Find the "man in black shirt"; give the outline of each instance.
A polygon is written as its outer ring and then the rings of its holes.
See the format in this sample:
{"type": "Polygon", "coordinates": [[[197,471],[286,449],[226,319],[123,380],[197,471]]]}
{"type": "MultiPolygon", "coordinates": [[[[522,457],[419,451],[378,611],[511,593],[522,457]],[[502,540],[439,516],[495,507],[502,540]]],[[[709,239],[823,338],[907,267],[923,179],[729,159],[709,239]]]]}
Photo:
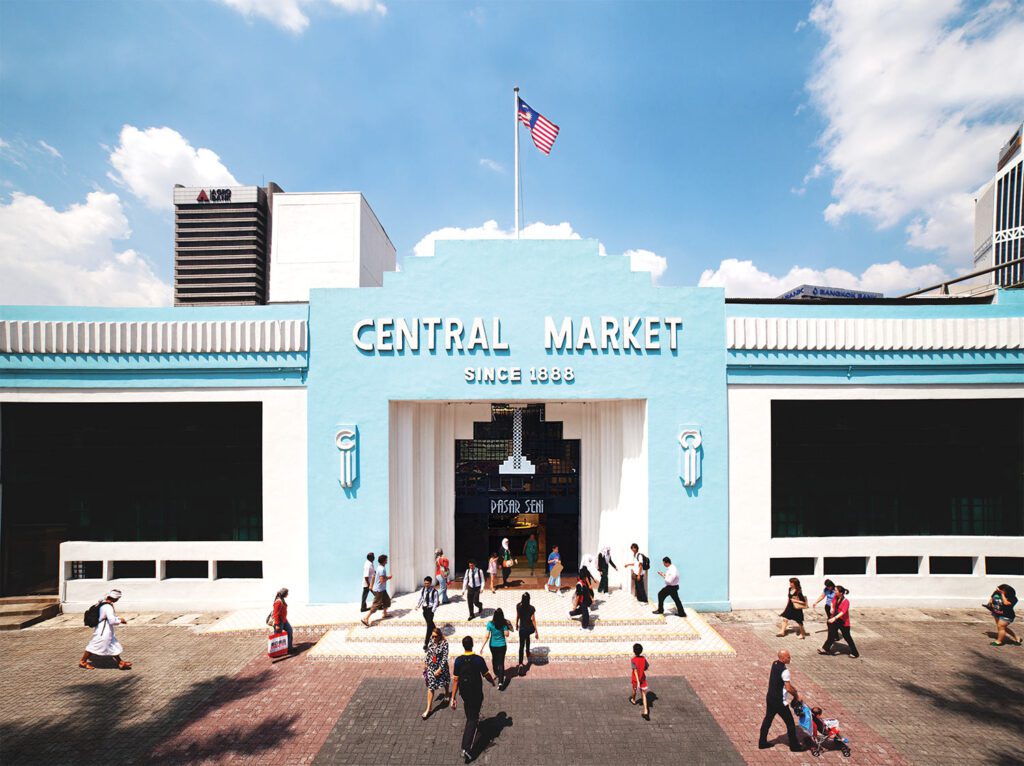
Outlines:
{"type": "Polygon", "coordinates": [[[790,672],[787,666],[792,659],[788,650],[780,650],[776,661],[772,664],[766,698],[766,712],[761,726],[758,747],[763,750],[772,746],[766,741],[771,725],[776,715],[781,717],[786,726],[790,750],[797,752],[804,750],[797,738],[794,721],[788,705],[794,699],[799,699],[799,694],[791,682],[790,672]]]}
{"type": "Polygon", "coordinates": [[[465,764],[472,760],[473,743],[476,735],[483,698],[482,681],[485,677],[493,687],[495,682],[483,658],[473,653],[473,640],[471,636],[465,636],[462,641],[465,653],[456,659],[453,666],[454,678],[450,704],[452,709],[457,709],[457,692],[462,696],[466,718],[461,746],[465,764]]]}

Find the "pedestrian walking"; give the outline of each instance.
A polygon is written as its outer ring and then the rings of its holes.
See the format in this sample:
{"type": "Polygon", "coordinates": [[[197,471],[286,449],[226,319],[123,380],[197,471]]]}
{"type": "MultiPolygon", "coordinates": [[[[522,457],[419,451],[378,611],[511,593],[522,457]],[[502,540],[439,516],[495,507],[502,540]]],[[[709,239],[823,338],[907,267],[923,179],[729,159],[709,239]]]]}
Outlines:
{"type": "Polygon", "coordinates": [[[549,575],[545,590],[556,593],[560,593],[562,564],[558,546],[553,546],[547,560],[549,575]]]}
{"type": "Polygon", "coordinates": [[[369,621],[378,609],[382,610],[382,621],[388,617],[387,611],[391,604],[391,599],[387,591],[387,583],[392,577],[386,573],[388,558],[387,554],[382,554],[377,558],[378,563],[374,575],[373,587],[374,599],[367,617],[360,621],[367,627],[371,627],[369,621]]]}
{"type": "Polygon", "coordinates": [[[527,592],[522,595],[521,602],[517,605],[516,622],[516,628],[519,640],[518,661],[517,670],[522,668],[524,661],[524,653],[528,663],[530,659],[530,646],[532,637],[539,637],[536,621],[536,609],[530,603],[530,594],[527,592]]]}
{"type": "Polygon", "coordinates": [[[512,555],[509,544],[509,538],[502,538],[500,556],[501,560],[500,564],[502,577],[502,588],[508,588],[508,579],[511,573],[512,569],[516,562],[512,555]]]}
{"type": "Polygon", "coordinates": [[[289,593],[288,588],[282,588],[276,593],[271,615],[272,628],[274,633],[279,633],[283,630],[287,635],[287,648],[288,654],[294,654],[293,634],[293,630],[292,626],[288,620],[288,608],[286,600],[289,593]]]}
{"type": "Polygon", "coordinates": [[[484,699],[482,682],[485,678],[493,687],[496,682],[488,671],[486,664],[482,657],[473,653],[473,640],[471,636],[465,636],[462,641],[464,653],[456,659],[453,665],[454,678],[450,704],[452,709],[457,709],[457,699],[456,692],[462,697],[466,721],[461,742],[461,753],[466,764],[470,763],[473,758],[474,745],[482,704],[484,699]]]}
{"type": "Polygon", "coordinates": [[[115,634],[114,625],[127,623],[126,619],[117,616],[114,607],[122,596],[122,592],[116,588],[107,593],[104,599],[86,613],[86,623],[95,629],[79,662],[79,667],[85,669],[96,669],[91,660],[93,655],[113,658],[119,670],[130,670],[133,663],[124,660],[121,656],[123,649],[115,634]],[[92,626],[90,618],[94,608],[96,624],[92,626]]]}
{"type": "Polygon", "coordinates": [[[648,686],[646,672],[650,667],[648,661],[643,655],[643,646],[639,643],[634,643],[633,648],[634,655],[631,659],[631,673],[632,693],[630,699],[631,704],[635,705],[642,700],[642,716],[645,720],[650,721],[648,701],[648,686]]]}
{"type": "Polygon", "coordinates": [[[788,629],[788,622],[792,621],[797,624],[801,640],[806,638],[807,634],[804,625],[804,610],[808,608],[807,600],[803,593],[799,579],[795,577],[789,579],[789,585],[786,606],[780,616],[782,620],[777,637],[784,637],[788,629]]]}
{"type": "Polygon", "coordinates": [[[793,686],[788,665],[792,659],[788,650],[779,650],[777,659],[772,663],[766,697],[766,712],[760,730],[758,747],[765,750],[771,746],[766,739],[775,716],[781,717],[786,727],[790,751],[799,752],[804,749],[798,740],[794,720],[788,704],[794,699],[800,699],[797,689],[793,686]]]}
{"type": "Polygon", "coordinates": [[[492,658],[492,668],[498,683],[498,690],[503,691],[507,684],[507,680],[505,672],[505,658],[507,650],[507,638],[513,626],[505,619],[502,608],[496,608],[491,619],[486,625],[487,634],[485,639],[492,658]]]}
{"type": "Polygon", "coordinates": [[[538,544],[535,534],[531,533],[527,541],[524,546],[524,554],[530,569],[531,576],[535,576],[535,569],[538,556],[538,544]]]}
{"type": "Polygon", "coordinates": [[[360,603],[361,607],[359,612],[365,612],[369,610],[369,606],[366,605],[367,596],[372,592],[372,588],[375,569],[374,564],[374,553],[369,551],[363,565],[363,585],[360,603]]]}
{"type": "Polygon", "coordinates": [[[447,587],[450,576],[450,564],[449,560],[444,554],[441,548],[435,549],[435,578],[438,589],[441,604],[446,604],[450,603],[447,592],[447,587]]]}
{"type": "Polygon", "coordinates": [[[496,553],[492,553],[489,558],[487,571],[488,573],[490,592],[495,595],[496,592],[496,584],[499,566],[499,560],[496,553]]]}
{"type": "Polygon", "coordinates": [[[650,562],[648,557],[641,552],[637,543],[633,543],[630,547],[634,559],[626,566],[631,569],[631,577],[633,581],[635,595],[638,601],[642,603],[648,603],[646,584],[647,572],[650,567],[650,562]]]}
{"type": "Polygon", "coordinates": [[[994,617],[997,631],[996,641],[991,642],[990,646],[1003,646],[1009,635],[1011,644],[1021,645],[1021,640],[1014,632],[1010,626],[1015,621],[1015,606],[1018,600],[1014,588],[1007,584],[1001,584],[995,590],[986,606],[994,617]]]}
{"type": "Polygon", "coordinates": [[[850,603],[846,596],[850,592],[841,585],[837,585],[835,599],[833,605],[833,616],[828,620],[829,630],[825,643],[818,651],[819,654],[828,655],[832,653],[832,647],[841,632],[848,646],[850,658],[858,658],[859,654],[850,632],[850,619],[849,615],[850,603]]]}
{"type": "Polygon", "coordinates": [[[431,714],[434,697],[438,689],[445,689],[441,698],[442,704],[446,703],[451,683],[451,676],[448,663],[449,655],[449,645],[440,628],[434,627],[425,651],[424,669],[423,674],[427,690],[426,708],[421,717],[424,721],[431,714]]]}
{"type": "Polygon", "coordinates": [[[484,576],[482,571],[476,567],[474,560],[468,560],[467,567],[463,579],[462,592],[467,601],[469,610],[469,615],[468,619],[472,620],[474,617],[474,606],[482,614],[483,607],[480,601],[480,592],[484,583],[484,576]]]}
{"type": "Polygon", "coordinates": [[[599,551],[597,559],[597,566],[600,577],[598,591],[600,593],[609,593],[609,567],[618,569],[612,560],[610,546],[605,546],[599,551]]]}
{"type": "Polygon", "coordinates": [[[426,625],[426,630],[424,639],[423,650],[427,652],[427,647],[434,629],[434,615],[439,604],[439,594],[433,584],[434,580],[430,577],[425,577],[423,583],[417,605],[417,608],[421,608],[426,625]]]}
{"type": "Polygon", "coordinates": [[[590,625],[590,619],[589,610],[593,601],[593,591],[590,586],[592,579],[585,567],[578,574],[578,580],[575,587],[574,598],[573,602],[574,606],[573,610],[568,613],[570,617],[581,616],[582,629],[588,629],[590,625]]]}
{"type": "Polygon", "coordinates": [[[835,594],[835,583],[830,579],[824,580],[824,588],[821,594],[812,606],[816,607],[823,600],[825,600],[824,609],[827,619],[831,617],[835,594]]]}
{"type": "MultiPolygon", "coordinates": [[[[593,554],[587,553],[582,556],[581,559],[578,571],[585,569],[592,573],[598,572],[597,563],[597,557],[593,554]]],[[[596,580],[593,588],[597,587],[596,580]]]]}
{"type": "Polygon", "coordinates": [[[678,594],[680,578],[676,567],[669,557],[663,557],[663,563],[666,569],[657,573],[665,580],[665,586],[658,592],[658,608],[653,612],[656,614],[664,614],[664,603],[667,598],[672,598],[676,606],[678,617],[686,617],[686,613],[678,594]]]}

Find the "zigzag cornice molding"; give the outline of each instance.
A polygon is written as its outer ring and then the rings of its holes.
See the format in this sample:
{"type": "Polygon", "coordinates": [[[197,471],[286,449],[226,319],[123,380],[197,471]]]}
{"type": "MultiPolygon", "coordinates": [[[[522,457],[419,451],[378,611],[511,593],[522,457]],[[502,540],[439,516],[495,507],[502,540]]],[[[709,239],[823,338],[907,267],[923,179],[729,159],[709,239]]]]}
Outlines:
{"type": "Polygon", "coordinates": [[[0,354],[40,354],[63,355],[132,354],[149,355],[180,354],[239,354],[305,352],[308,348],[306,320],[101,322],[2,320],[0,324],[0,354]]]}
{"type": "Polygon", "coordinates": [[[941,351],[964,350],[1018,350],[1024,348],[1024,317],[903,319],[893,318],[792,318],[728,317],[727,322],[727,346],[729,350],[808,351],[941,351]]]}

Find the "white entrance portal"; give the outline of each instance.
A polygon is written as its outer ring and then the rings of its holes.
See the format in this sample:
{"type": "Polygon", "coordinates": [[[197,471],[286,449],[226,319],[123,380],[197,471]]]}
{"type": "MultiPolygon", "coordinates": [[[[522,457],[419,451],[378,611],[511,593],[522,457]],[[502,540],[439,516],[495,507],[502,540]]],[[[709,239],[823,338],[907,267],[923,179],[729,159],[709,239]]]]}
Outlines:
{"type": "MultiPolygon", "coordinates": [[[[428,402],[392,401],[389,407],[389,556],[395,592],[413,591],[425,576],[433,573],[433,551],[440,546],[452,557],[455,540],[455,439],[472,439],[474,422],[490,419],[490,402],[428,402]]],[[[563,422],[563,438],[581,441],[580,548],[582,555],[595,554],[601,546],[610,546],[618,571],[611,571],[611,585],[626,583],[627,572],[623,567],[629,556],[629,546],[633,541],[648,551],[648,490],[647,409],[645,400],[601,400],[597,401],[546,403],[546,420],[563,422]]]]}

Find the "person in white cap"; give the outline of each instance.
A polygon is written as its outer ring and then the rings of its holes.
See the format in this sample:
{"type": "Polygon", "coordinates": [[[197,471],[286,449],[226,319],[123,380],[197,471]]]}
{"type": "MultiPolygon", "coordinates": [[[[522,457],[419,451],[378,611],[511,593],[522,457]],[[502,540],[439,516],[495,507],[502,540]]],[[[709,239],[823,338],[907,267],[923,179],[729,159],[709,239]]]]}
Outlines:
{"type": "Polygon", "coordinates": [[[99,621],[79,663],[80,667],[86,669],[94,669],[91,659],[91,655],[104,656],[111,656],[117,663],[118,670],[129,670],[133,665],[121,658],[122,646],[115,636],[114,625],[126,623],[126,620],[117,616],[113,605],[121,598],[122,594],[120,590],[114,589],[109,592],[99,606],[99,621]]]}

